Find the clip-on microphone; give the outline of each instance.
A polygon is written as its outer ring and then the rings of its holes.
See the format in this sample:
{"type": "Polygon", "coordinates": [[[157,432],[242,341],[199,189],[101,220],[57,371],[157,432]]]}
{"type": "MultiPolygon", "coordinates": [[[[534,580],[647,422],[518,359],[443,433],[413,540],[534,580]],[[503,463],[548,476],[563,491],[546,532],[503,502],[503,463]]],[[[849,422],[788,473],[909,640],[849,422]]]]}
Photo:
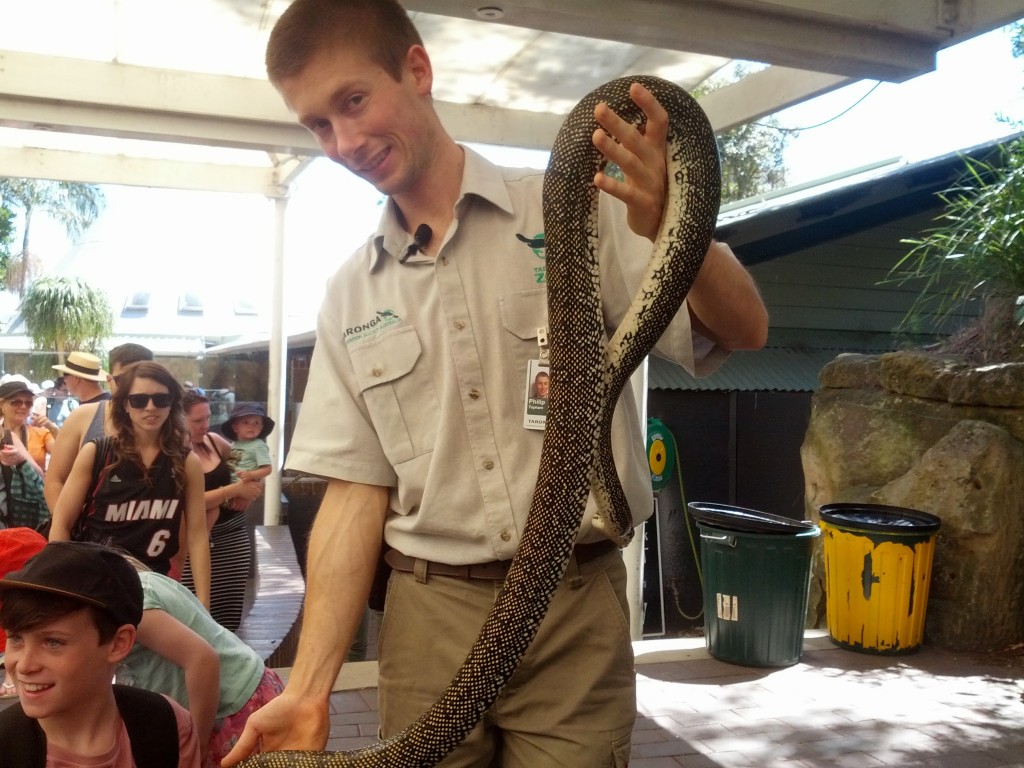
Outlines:
{"type": "Polygon", "coordinates": [[[404,264],[408,258],[418,252],[425,250],[432,238],[432,230],[430,226],[426,224],[420,224],[416,229],[413,236],[413,242],[408,248],[404,255],[400,257],[399,262],[404,264]]]}

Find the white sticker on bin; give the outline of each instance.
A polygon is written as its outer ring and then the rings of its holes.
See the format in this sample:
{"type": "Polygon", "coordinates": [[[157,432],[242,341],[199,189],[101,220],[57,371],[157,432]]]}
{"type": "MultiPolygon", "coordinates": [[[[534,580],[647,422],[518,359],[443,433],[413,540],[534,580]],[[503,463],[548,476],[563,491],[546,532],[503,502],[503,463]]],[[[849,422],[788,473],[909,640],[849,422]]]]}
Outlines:
{"type": "Polygon", "coordinates": [[[721,593],[716,593],[717,612],[717,616],[720,620],[729,621],[739,621],[738,610],[738,597],[734,595],[725,595],[721,593]]]}

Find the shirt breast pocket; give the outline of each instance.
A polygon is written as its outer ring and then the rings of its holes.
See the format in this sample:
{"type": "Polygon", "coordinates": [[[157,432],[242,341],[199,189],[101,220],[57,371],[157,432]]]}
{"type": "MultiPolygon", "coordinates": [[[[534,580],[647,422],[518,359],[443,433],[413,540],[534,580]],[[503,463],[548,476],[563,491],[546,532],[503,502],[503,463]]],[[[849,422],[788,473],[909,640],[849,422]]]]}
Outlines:
{"type": "Polygon", "coordinates": [[[382,334],[351,349],[350,354],[358,384],[385,454],[394,466],[432,450],[437,429],[438,401],[432,378],[423,365],[417,365],[422,355],[422,348],[415,328],[403,327],[382,334]]]}
{"type": "Polygon", "coordinates": [[[500,312],[503,326],[506,330],[505,341],[510,361],[514,368],[518,377],[515,381],[524,382],[529,361],[539,358],[538,329],[547,325],[547,298],[546,289],[541,288],[505,295],[499,299],[500,312]]]}

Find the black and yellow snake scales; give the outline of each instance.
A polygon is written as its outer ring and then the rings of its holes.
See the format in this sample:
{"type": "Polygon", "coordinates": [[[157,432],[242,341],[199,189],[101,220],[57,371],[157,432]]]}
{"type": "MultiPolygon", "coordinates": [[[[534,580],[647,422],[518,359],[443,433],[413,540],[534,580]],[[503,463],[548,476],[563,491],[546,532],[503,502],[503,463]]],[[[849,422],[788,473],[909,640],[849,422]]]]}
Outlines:
{"type": "Polygon", "coordinates": [[[591,489],[604,507],[601,525],[609,537],[625,543],[631,534],[632,520],[612,464],[609,436],[612,412],[622,388],[677,312],[698,273],[711,240],[719,206],[720,171],[714,134],[700,106],[678,86],[658,78],[639,76],[613,80],[590,93],[569,114],[556,139],[544,181],[543,200],[547,270],[551,383],[548,414],[538,478],[527,523],[504,585],[460,671],[430,709],[398,735],[367,748],[349,752],[278,751],[258,755],[242,763],[243,768],[399,768],[425,768],[435,765],[462,741],[496,699],[532,641],[568,563],[591,489]],[[628,96],[632,82],[645,84],[669,113],[668,156],[668,197],[658,240],[644,278],[628,314],[609,341],[603,319],[596,242],[597,192],[592,182],[601,160],[592,143],[595,104],[604,101],[623,118],[639,126],[644,117],[628,96]]]}

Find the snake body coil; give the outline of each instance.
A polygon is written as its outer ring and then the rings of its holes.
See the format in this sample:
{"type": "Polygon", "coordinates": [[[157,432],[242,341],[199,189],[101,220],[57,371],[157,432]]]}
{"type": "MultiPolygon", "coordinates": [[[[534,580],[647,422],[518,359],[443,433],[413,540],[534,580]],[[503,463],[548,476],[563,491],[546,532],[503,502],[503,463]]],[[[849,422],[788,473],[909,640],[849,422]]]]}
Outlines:
{"type": "Polygon", "coordinates": [[[533,639],[571,556],[588,496],[593,489],[602,512],[597,523],[611,539],[628,542],[633,523],[612,462],[610,435],[612,411],[626,382],[676,314],[699,271],[710,242],[719,206],[720,173],[714,135],[700,106],[678,86],[657,78],[642,76],[612,80],[586,96],[567,117],[553,147],[543,191],[547,271],[551,379],[547,419],[536,489],[521,541],[499,595],[460,671],[432,707],[400,734],[370,747],[350,752],[279,751],[257,755],[242,763],[243,768],[428,768],[437,764],[464,739],[494,702],[533,639]],[[626,120],[639,125],[644,117],[628,95],[633,81],[645,85],[669,113],[668,196],[657,245],[628,314],[610,340],[605,335],[596,244],[597,193],[592,180],[602,160],[592,144],[595,104],[605,102],[626,120]]]}

